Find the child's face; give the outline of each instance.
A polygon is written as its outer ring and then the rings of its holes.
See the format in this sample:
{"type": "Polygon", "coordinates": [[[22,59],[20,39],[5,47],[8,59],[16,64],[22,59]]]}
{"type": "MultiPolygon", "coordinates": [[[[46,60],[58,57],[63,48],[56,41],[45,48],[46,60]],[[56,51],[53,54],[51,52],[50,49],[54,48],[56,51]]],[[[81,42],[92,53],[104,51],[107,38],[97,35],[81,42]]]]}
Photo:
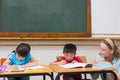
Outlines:
{"type": "Polygon", "coordinates": [[[17,59],[20,60],[22,60],[26,57],[19,56],[21,55],[16,54],[17,59]]]}
{"type": "Polygon", "coordinates": [[[68,60],[69,61],[73,59],[75,55],[74,53],[64,53],[64,55],[67,61],[68,60]]]}

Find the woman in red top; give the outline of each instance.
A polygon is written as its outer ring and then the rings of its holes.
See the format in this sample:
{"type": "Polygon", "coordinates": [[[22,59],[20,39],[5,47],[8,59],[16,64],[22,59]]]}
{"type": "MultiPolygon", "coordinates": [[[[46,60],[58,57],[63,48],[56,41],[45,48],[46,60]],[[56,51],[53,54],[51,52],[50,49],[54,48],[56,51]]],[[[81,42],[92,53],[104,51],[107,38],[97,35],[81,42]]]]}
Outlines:
{"type": "MultiPolygon", "coordinates": [[[[63,51],[64,57],[62,57],[53,62],[49,63],[52,64],[53,64],[57,65],[70,63],[83,62],[80,58],[75,56],[76,54],[76,49],[77,51],[76,45],[72,44],[65,44],[64,47],[63,51]]],[[[64,75],[63,76],[63,80],[81,80],[82,78],[81,79],[81,74],[66,74],[64,75]]]]}

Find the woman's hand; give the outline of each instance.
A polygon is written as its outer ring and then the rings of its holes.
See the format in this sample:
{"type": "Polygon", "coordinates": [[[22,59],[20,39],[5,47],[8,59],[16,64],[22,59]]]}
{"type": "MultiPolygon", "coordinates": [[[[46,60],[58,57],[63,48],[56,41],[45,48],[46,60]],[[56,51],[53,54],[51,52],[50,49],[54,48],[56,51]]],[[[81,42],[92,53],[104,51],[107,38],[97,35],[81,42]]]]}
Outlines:
{"type": "Polygon", "coordinates": [[[92,59],[90,63],[93,64],[97,64],[97,61],[94,59],[93,61],[92,59]]]}

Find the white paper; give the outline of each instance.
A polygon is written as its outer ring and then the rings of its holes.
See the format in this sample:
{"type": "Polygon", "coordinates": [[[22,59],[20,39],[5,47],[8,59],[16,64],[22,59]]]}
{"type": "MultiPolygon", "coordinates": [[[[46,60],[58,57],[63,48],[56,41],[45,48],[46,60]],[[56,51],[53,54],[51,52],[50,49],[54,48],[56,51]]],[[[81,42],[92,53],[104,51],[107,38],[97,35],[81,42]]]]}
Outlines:
{"type": "Polygon", "coordinates": [[[81,67],[85,67],[86,65],[86,63],[70,63],[63,65],[58,65],[64,68],[70,68],[81,67]]]}
{"type": "Polygon", "coordinates": [[[19,66],[19,68],[14,70],[10,69],[6,69],[6,71],[13,72],[19,72],[27,70],[32,70],[44,68],[43,66],[39,65],[37,66],[33,66],[25,68],[21,68],[21,66],[19,66]]]}
{"type": "Polygon", "coordinates": [[[39,65],[37,66],[33,66],[26,68],[29,69],[34,69],[32,70],[37,69],[44,68],[44,67],[39,65]]]}
{"type": "Polygon", "coordinates": [[[95,64],[93,65],[99,67],[103,69],[113,68],[113,65],[111,64],[99,63],[97,64],[95,64]]]}

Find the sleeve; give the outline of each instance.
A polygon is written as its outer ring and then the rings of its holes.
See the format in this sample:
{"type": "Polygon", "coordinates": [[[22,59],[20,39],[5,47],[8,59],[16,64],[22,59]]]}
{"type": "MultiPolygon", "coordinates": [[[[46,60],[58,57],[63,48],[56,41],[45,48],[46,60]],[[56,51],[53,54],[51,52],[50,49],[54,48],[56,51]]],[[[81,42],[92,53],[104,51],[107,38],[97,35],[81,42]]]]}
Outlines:
{"type": "Polygon", "coordinates": [[[57,60],[53,62],[60,62],[61,60],[65,60],[65,57],[61,56],[57,56],[56,59],[57,60]]]}
{"type": "Polygon", "coordinates": [[[120,76],[120,61],[119,64],[117,67],[117,72],[120,76]]]}
{"type": "Polygon", "coordinates": [[[16,59],[15,61],[16,57],[14,52],[10,52],[12,53],[9,53],[8,57],[10,61],[10,65],[12,65],[16,63],[16,59]]]}
{"type": "Polygon", "coordinates": [[[119,76],[120,74],[120,59],[115,59],[113,63],[113,65],[116,69],[116,71],[118,74],[119,76]]]}
{"type": "Polygon", "coordinates": [[[27,63],[31,61],[32,60],[32,56],[31,53],[29,53],[26,58],[25,63],[27,63]]]}
{"type": "Polygon", "coordinates": [[[62,60],[56,60],[53,62],[60,62],[62,60]]]}
{"type": "Polygon", "coordinates": [[[75,60],[78,62],[83,62],[83,60],[78,57],[75,57],[75,60]]]}

